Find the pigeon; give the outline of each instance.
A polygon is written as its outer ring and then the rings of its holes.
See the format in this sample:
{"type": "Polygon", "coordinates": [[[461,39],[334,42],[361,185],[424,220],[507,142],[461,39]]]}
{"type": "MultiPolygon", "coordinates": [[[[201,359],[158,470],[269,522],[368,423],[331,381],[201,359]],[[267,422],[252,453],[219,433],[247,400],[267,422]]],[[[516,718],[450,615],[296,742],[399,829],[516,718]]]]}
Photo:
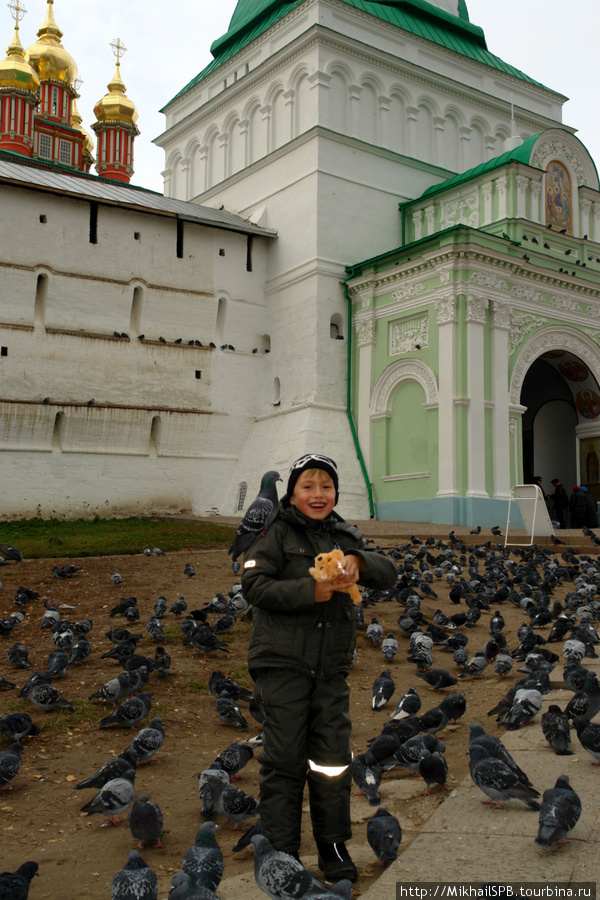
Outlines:
{"type": "Polygon", "coordinates": [[[110,574],[110,579],[113,585],[118,585],[122,583],[122,576],[118,573],[114,572],[110,574]]]}
{"type": "Polygon", "coordinates": [[[34,861],[29,861],[22,864],[14,873],[6,872],[0,873],[0,897],[4,900],[27,900],[30,884],[33,877],[38,875],[38,863],[34,861]]]}
{"type": "Polygon", "coordinates": [[[31,665],[28,658],[28,648],[23,644],[19,643],[15,643],[8,649],[8,659],[10,664],[14,667],[20,669],[31,668],[31,665]]]}
{"type": "Polygon", "coordinates": [[[189,578],[190,578],[196,575],[196,573],[194,567],[190,564],[186,564],[184,567],[183,573],[189,578]]]}
{"type": "Polygon", "coordinates": [[[231,827],[236,829],[237,825],[258,814],[259,801],[235,786],[226,783],[218,777],[208,776],[207,781],[211,791],[212,801],[218,813],[235,824],[231,827]]]}
{"type": "Polygon", "coordinates": [[[217,756],[211,765],[221,767],[229,776],[231,780],[235,780],[238,772],[254,757],[253,749],[247,744],[241,741],[234,741],[217,756]]]}
{"type": "Polygon", "coordinates": [[[449,687],[458,683],[458,679],[450,674],[447,670],[440,668],[434,668],[424,672],[418,672],[414,674],[426,681],[435,691],[440,691],[444,688],[449,687]]]}
{"type": "Polygon", "coordinates": [[[164,740],[163,723],[163,719],[159,717],[153,717],[148,726],[140,730],[130,743],[127,749],[131,751],[137,761],[143,763],[150,762],[154,755],[161,747],[164,740]]]}
{"type": "Polygon", "coordinates": [[[15,742],[7,750],[0,752],[0,790],[7,790],[9,785],[19,772],[22,762],[21,755],[24,748],[21,743],[15,742]]]}
{"type": "Polygon", "coordinates": [[[489,662],[483,652],[481,652],[474,655],[467,663],[464,667],[459,677],[462,679],[468,676],[471,676],[475,678],[479,678],[483,677],[484,672],[489,662]]]}
{"type": "Polygon", "coordinates": [[[439,706],[429,710],[421,715],[418,720],[419,724],[419,731],[429,734],[432,734],[445,728],[448,723],[449,719],[448,713],[439,706]]]}
{"type": "Polygon", "coordinates": [[[354,759],[351,765],[351,769],[352,777],[359,790],[360,793],[366,796],[371,806],[378,806],[381,801],[379,793],[382,771],[378,764],[368,765],[366,758],[367,754],[359,754],[354,759]]]}
{"type": "Polygon", "coordinates": [[[372,708],[376,711],[381,710],[390,700],[395,690],[395,684],[391,675],[391,671],[386,669],[382,671],[380,676],[375,679],[372,689],[372,708]]]}
{"type": "Polygon", "coordinates": [[[367,840],[378,860],[383,864],[397,859],[398,849],[402,839],[402,831],[398,819],[387,811],[384,807],[380,807],[369,821],[366,832],[367,840]]]}
{"type": "Polygon", "coordinates": [[[439,705],[439,707],[448,717],[450,723],[455,724],[459,718],[463,716],[466,710],[466,699],[463,693],[457,692],[446,696],[439,705]]]}
{"type": "Polygon", "coordinates": [[[371,621],[366,630],[368,638],[371,640],[373,646],[378,646],[382,643],[383,637],[383,627],[378,622],[376,617],[372,617],[371,621]]]}
{"type": "Polygon", "coordinates": [[[10,544],[0,543],[0,553],[6,558],[12,559],[17,562],[23,562],[24,558],[22,551],[10,544]]]}
{"type": "Polygon", "coordinates": [[[142,635],[133,632],[123,627],[116,627],[105,632],[105,636],[113,643],[118,644],[124,641],[131,641],[135,643],[142,639],[142,635]]]}
{"type": "Polygon", "coordinates": [[[68,654],[61,650],[57,650],[50,654],[48,658],[47,667],[48,674],[53,678],[62,677],[65,675],[69,659],[68,654]]]}
{"type": "Polygon", "coordinates": [[[143,693],[125,700],[111,715],[101,720],[99,724],[100,727],[106,727],[112,725],[124,725],[134,729],[149,713],[152,701],[152,694],[148,692],[143,693]]]}
{"type": "Polygon", "coordinates": [[[216,812],[212,799],[211,787],[208,781],[210,777],[220,778],[226,784],[230,784],[230,779],[228,774],[224,769],[218,768],[212,764],[209,768],[204,770],[197,774],[199,796],[202,803],[201,815],[206,819],[213,817],[216,812]]]}
{"type": "Polygon", "coordinates": [[[168,604],[166,599],[163,595],[154,602],[153,608],[154,612],[154,616],[159,619],[163,617],[166,613],[168,608],[168,604]]]}
{"type": "Polygon", "coordinates": [[[40,710],[45,713],[49,712],[57,708],[64,708],[72,710],[74,709],[70,702],[63,698],[59,692],[52,685],[46,684],[37,684],[32,687],[27,696],[32,703],[40,710]]]}
{"type": "Polygon", "coordinates": [[[198,883],[215,891],[220,883],[224,869],[224,860],[222,852],[216,840],[216,830],[219,826],[212,822],[206,822],[197,830],[194,845],[184,852],[182,868],[184,872],[189,875],[198,883]]]}
{"type": "Polygon", "coordinates": [[[157,640],[161,642],[165,642],[165,637],[161,620],[153,615],[146,624],[146,630],[153,640],[157,640]]]}
{"type": "Polygon", "coordinates": [[[183,597],[179,597],[178,599],[174,601],[170,608],[170,612],[180,617],[187,609],[187,603],[183,597]]]}
{"type": "Polygon", "coordinates": [[[101,686],[99,690],[90,695],[89,700],[98,699],[107,700],[115,706],[118,701],[137,691],[147,683],[148,669],[136,669],[132,672],[122,671],[116,678],[112,679],[101,686]],[[141,681],[143,678],[142,672],[145,672],[145,681],[141,681]]]}
{"type": "Polygon", "coordinates": [[[278,472],[274,470],[269,470],[262,477],[259,492],[248,508],[238,526],[236,538],[227,553],[232,557],[232,568],[236,575],[240,568],[238,557],[248,551],[258,536],[265,531],[277,515],[278,507],[277,482],[282,480],[278,472]]]}
{"type": "Polygon", "coordinates": [[[110,780],[102,787],[90,802],[80,808],[88,817],[95,814],[100,814],[108,817],[110,824],[115,825],[119,824],[113,816],[122,814],[133,800],[135,792],[134,782],[135,776],[135,769],[129,769],[121,776],[110,780]]]}
{"type": "Polygon", "coordinates": [[[137,599],[134,596],[129,598],[124,598],[118,602],[109,613],[109,617],[113,618],[117,615],[123,615],[128,608],[136,607],[137,603],[137,599]]]}
{"type": "Polygon", "coordinates": [[[425,746],[421,751],[417,769],[418,773],[422,776],[426,784],[426,789],[423,796],[429,796],[429,792],[430,785],[434,783],[441,784],[443,789],[446,789],[448,766],[444,756],[437,752],[431,753],[425,746]]]}
{"type": "Polygon", "coordinates": [[[46,672],[34,672],[29,678],[21,690],[17,695],[17,697],[22,698],[27,697],[31,689],[35,686],[41,684],[51,685],[51,676],[46,672]]]}
{"type": "Polygon", "coordinates": [[[327,887],[321,882],[294,857],[287,853],[275,850],[264,835],[254,835],[251,840],[254,851],[254,873],[257,886],[273,900],[295,900],[302,897],[310,897],[320,891],[327,895],[327,887]]]}
{"type": "Polygon", "coordinates": [[[246,720],[239,707],[226,691],[216,700],[216,709],[219,715],[222,724],[231,725],[237,725],[243,730],[248,730],[248,725],[246,720]]]}
{"type": "Polygon", "coordinates": [[[426,735],[418,734],[404,741],[395,753],[394,756],[383,762],[382,769],[385,772],[397,766],[400,766],[416,772],[418,768],[421,752],[425,748],[432,752],[445,753],[445,744],[433,735],[425,734],[426,735]]]}
{"type": "Polygon", "coordinates": [[[81,636],[78,640],[74,642],[70,650],[68,660],[68,666],[75,665],[82,665],[91,652],[91,647],[85,636],[81,636]]]}
{"type": "Polygon", "coordinates": [[[367,766],[371,767],[375,764],[380,764],[385,760],[394,755],[400,746],[400,738],[398,734],[390,723],[386,723],[383,727],[382,733],[371,741],[370,741],[368,750],[365,754],[365,761],[367,766]]]}
{"type": "Polygon", "coordinates": [[[127,861],[123,867],[113,877],[111,900],[158,900],[158,880],[156,874],[147,864],[137,850],[130,850],[127,861]]]}
{"type": "Polygon", "coordinates": [[[595,766],[600,766],[600,724],[592,723],[585,717],[575,717],[573,722],[580,744],[596,761],[591,764],[595,766]]]}
{"type": "Polygon", "coordinates": [[[496,658],[494,662],[494,669],[496,673],[502,677],[506,677],[513,667],[514,663],[512,657],[507,653],[501,653],[496,658]]]}
{"type": "Polygon", "coordinates": [[[507,726],[507,730],[517,730],[523,723],[530,723],[540,710],[542,705],[542,695],[538,689],[519,688],[515,694],[513,702],[508,715],[507,726]]]}
{"type": "Polygon", "coordinates": [[[556,755],[572,755],[571,746],[570,727],[568,718],[557,705],[551,704],[541,718],[541,725],[544,736],[556,755]]]}
{"type": "Polygon", "coordinates": [[[99,768],[94,774],[75,785],[76,790],[91,788],[99,789],[105,786],[108,782],[121,777],[127,773],[131,769],[135,770],[137,761],[135,755],[128,747],[121,755],[110,759],[99,768]]]}
{"type": "Polygon", "coordinates": [[[215,634],[216,633],[223,634],[229,632],[235,625],[237,620],[235,614],[230,610],[219,617],[212,627],[215,634]]]}
{"type": "Polygon", "coordinates": [[[160,838],[163,832],[163,815],[157,804],[150,801],[148,795],[140,795],[136,799],[128,814],[128,823],[132,837],[139,841],[135,849],[142,849],[145,841],[155,841],[154,848],[163,848],[160,838]]]}
{"type": "Polygon", "coordinates": [[[21,739],[26,736],[36,736],[41,733],[40,728],[33,723],[29,715],[25,713],[8,713],[0,716],[0,733],[3,734],[13,742],[21,742],[21,739]]]}
{"type": "Polygon", "coordinates": [[[214,696],[218,697],[225,693],[235,700],[251,701],[252,697],[252,693],[229,677],[224,675],[220,670],[213,670],[208,682],[209,689],[214,696]]]}
{"type": "Polygon", "coordinates": [[[160,677],[165,677],[168,675],[171,664],[171,656],[168,654],[163,646],[160,645],[155,647],[154,664],[154,669],[160,677]]]}
{"type": "Polygon", "coordinates": [[[171,888],[168,896],[168,900],[218,900],[216,894],[208,888],[204,886],[196,884],[195,880],[188,874],[184,872],[178,872],[171,877],[171,888]]]}
{"type": "Polygon", "coordinates": [[[411,715],[415,715],[420,711],[421,705],[421,700],[414,686],[412,686],[404,696],[399,701],[394,712],[390,718],[391,721],[398,721],[411,715]]]}
{"type": "Polygon", "coordinates": [[[517,764],[500,739],[492,735],[488,735],[480,724],[476,723],[471,723],[469,727],[469,750],[473,744],[477,743],[481,745],[486,749],[490,756],[503,762],[513,771],[520,781],[531,787],[532,783],[523,771],[517,764]]]}
{"type": "Polygon", "coordinates": [[[483,744],[474,741],[469,744],[469,769],[472,780],[490,799],[483,802],[495,804],[495,809],[501,809],[500,801],[505,801],[513,798],[521,800],[531,809],[539,810],[540,804],[534,799],[540,795],[535,789],[521,781],[517,774],[504,762],[492,756],[483,744]]]}
{"type": "Polygon", "coordinates": [[[539,827],[535,843],[540,846],[549,847],[556,843],[564,843],[579,819],[582,809],[581,800],[575,791],[571,788],[568,776],[562,775],[557,780],[554,787],[543,792],[539,818],[539,827]]]}
{"type": "Polygon", "coordinates": [[[393,633],[390,632],[382,642],[381,647],[384,657],[389,661],[393,660],[394,657],[398,651],[398,641],[393,637],[393,633]]]}
{"type": "Polygon", "coordinates": [[[600,686],[598,682],[596,674],[592,672],[588,672],[584,682],[583,688],[572,697],[565,709],[565,714],[569,719],[573,719],[578,716],[582,716],[590,721],[600,710],[600,686]]]}

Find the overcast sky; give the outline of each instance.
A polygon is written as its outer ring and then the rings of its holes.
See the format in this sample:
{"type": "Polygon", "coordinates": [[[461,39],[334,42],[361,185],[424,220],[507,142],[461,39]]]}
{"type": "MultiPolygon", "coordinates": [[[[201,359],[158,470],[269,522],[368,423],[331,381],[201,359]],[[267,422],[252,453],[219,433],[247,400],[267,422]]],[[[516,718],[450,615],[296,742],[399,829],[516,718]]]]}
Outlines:
{"type": "MultiPolygon", "coordinates": [[[[210,44],[226,31],[237,0],[174,0],[173,5],[160,0],[106,0],[93,4],[88,0],[54,0],[55,21],[64,32],[63,44],[77,63],[83,83],[78,106],[86,128],[91,131],[94,104],[106,93],[106,86],[113,76],[115,60],[108,43],[118,36],[128,49],[120,66],[128,95],[137,105],[140,133],[135,145],[135,183],[162,192],[163,152],[150,142],[164,129],[164,116],[157,111],[211,60],[210,44]]],[[[549,87],[571,98],[564,108],[563,122],[579,129],[578,135],[600,166],[600,112],[596,96],[600,0],[476,0],[466,0],[471,21],[484,28],[489,50],[549,87]]],[[[45,18],[46,0],[21,0],[28,12],[21,24],[21,41],[26,48],[35,41],[35,35],[45,18]]],[[[6,2],[0,9],[0,30],[6,48],[12,37],[12,21],[6,2]]]]}

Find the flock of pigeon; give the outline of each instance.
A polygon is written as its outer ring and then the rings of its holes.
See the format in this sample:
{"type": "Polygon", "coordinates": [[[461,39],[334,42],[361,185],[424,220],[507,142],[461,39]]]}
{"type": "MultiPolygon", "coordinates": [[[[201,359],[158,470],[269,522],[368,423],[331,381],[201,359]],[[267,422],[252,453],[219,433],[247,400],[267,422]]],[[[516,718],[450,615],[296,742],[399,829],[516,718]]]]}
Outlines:
{"type": "MultiPolygon", "coordinates": [[[[584,666],[586,658],[595,658],[599,638],[594,624],[600,617],[600,559],[568,548],[560,554],[554,547],[508,548],[487,541],[466,547],[452,531],[446,541],[414,538],[387,551],[399,569],[396,587],[388,591],[362,590],[362,604],[357,609],[359,654],[378,655],[383,669],[373,683],[371,709],[386,716],[385,723],[353,761],[352,774],[358,790],[375,810],[366,827],[366,838],[376,859],[383,865],[397,858],[403,831],[395,811],[380,804],[388,780],[407,770],[422,776],[425,795],[445,788],[448,776],[443,730],[468,715],[469,684],[487,677],[497,728],[516,730],[536,720],[554,753],[561,756],[571,754],[572,726],[580,744],[600,766],[600,726],[592,721],[600,709],[600,688],[595,674],[584,666]],[[550,674],[556,669],[572,697],[563,710],[554,704],[541,716],[542,698],[550,689],[550,674]],[[439,702],[422,709],[423,699],[444,692],[439,702]],[[402,671],[401,699],[395,701],[397,676],[393,670],[402,671]],[[501,699],[498,686],[508,678],[515,679],[501,699]],[[522,619],[516,633],[505,624],[516,616],[522,619]]],[[[150,610],[141,610],[135,597],[124,598],[108,613],[115,622],[105,635],[113,646],[100,657],[120,669],[88,698],[115,708],[98,722],[98,728],[140,728],[124,750],[74,787],[94,792],[80,809],[85,816],[103,815],[110,824],[126,813],[132,837],[138,843],[112,881],[112,900],[155,900],[158,896],[158,877],[141,855],[145,844],[162,847],[163,815],[146,784],[136,798],[137,766],[153,760],[168,737],[168,723],[151,712],[164,680],[173,678],[164,627],[166,616],[180,624],[179,643],[207,660],[226,661],[232,647],[221,638],[251,613],[238,583],[226,595],[218,594],[205,607],[189,611],[182,596],[171,605],[160,596],[150,610]],[[153,656],[137,653],[142,637],[155,643],[153,656]],[[133,629],[144,619],[146,635],[133,629]]],[[[274,849],[260,832],[260,802],[234,784],[239,771],[253,759],[261,734],[249,740],[235,740],[197,775],[202,823],[191,846],[182,856],[181,871],[172,877],[169,898],[214,899],[226,866],[213,818],[250,826],[233,850],[253,849],[256,884],[275,900],[351,897],[352,885],[345,881],[328,888],[297,860],[274,849]]],[[[0,619],[0,636],[6,640],[8,664],[18,670],[31,668],[26,643],[14,641],[25,621],[36,622],[49,639],[46,672],[33,672],[21,686],[0,675],[0,690],[28,701],[41,713],[74,707],[54,685],[94,654],[93,620],[73,617],[70,607],[39,597],[35,591],[20,585],[12,599],[13,610],[0,619]]],[[[470,776],[492,806],[515,800],[540,813],[531,839],[544,848],[565,841],[581,815],[581,802],[565,774],[540,794],[497,736],[489,735],[478,722],[465,727],[464,752],[468,752],[470,776]]],[[[215,668],[208,682],[220,723],[247,732],[250,717],[255,731],[260,732],[261,713],[250,692],[215,668]],[[248,704],[247,719],[240,704],[248,704]]],[[[0,789],[7,789],[18,775],[26,748],[43,731],[27,712],[15,711],[0,715],[0,733],[12,743],[0,752],[0,789]]],[[[39,863],[28,860],[14,872],[0,874],[0,898],[11,900],[26,898],[39,863]]],[[[52,570],[57,579],[76,578],[79,568],[66,565],[52,570]]],[[[113,586],[123,583],[119,572],[109,575],[113,586]]],[[[187,564],[183,574],[194,578],[195,570],[187,564]]]]}

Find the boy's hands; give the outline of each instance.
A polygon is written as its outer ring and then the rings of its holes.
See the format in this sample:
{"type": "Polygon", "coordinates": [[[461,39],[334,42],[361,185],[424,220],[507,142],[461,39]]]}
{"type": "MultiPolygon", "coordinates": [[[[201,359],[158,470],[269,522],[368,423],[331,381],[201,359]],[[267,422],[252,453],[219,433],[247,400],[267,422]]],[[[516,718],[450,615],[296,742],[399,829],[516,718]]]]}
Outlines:
{"type": "Polygon", "coordinates": [[[344,571],[334,582],[322,583],[324,582],[315,582],[315,603],[319,603],[328,602],[336,591],[343,591],[348,589],[358,582],[361,572],[365,567],[364,561],[359,556],[353,555],[343,556],[342,563],[344,571]]]}

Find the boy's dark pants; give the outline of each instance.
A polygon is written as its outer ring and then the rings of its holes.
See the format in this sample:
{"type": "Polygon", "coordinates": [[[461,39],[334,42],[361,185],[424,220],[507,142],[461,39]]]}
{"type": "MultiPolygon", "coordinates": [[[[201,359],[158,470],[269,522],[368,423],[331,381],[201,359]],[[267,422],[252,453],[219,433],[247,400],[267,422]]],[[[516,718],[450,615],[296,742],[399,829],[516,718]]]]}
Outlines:
{"type": "Polygon", "coordinates": [[[349,690],[345,677],[339,673],[326,680],[311,677],[292,669],[262,669],[257,673],[255,695],[264,714],[263,749],[261,754],[260,793],[261,832],[277,850],[297,853],[300,847],[302,806],[304,786],[308,781],[311,816],[315,840],[326,843],[343,842],[351,837],[350,807],[351,773],[349,690]],[[321,766],[349,766],[341,775],[331,776],[309,770],[309,760],[321,766]]]}

